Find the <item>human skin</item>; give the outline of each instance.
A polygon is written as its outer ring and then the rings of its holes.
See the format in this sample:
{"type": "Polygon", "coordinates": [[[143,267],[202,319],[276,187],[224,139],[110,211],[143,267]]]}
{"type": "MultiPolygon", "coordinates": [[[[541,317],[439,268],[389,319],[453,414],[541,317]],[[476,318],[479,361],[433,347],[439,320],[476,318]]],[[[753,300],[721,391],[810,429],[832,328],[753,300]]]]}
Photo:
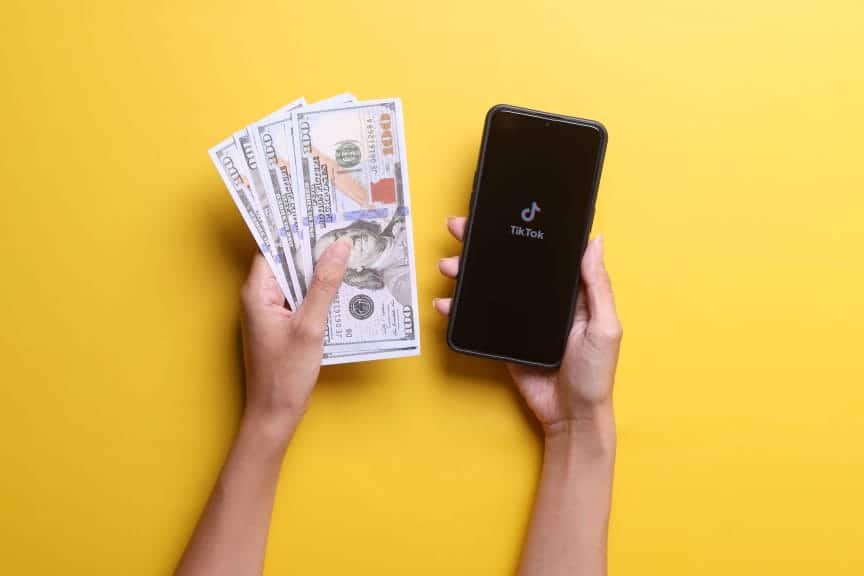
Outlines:
{"type": "MultiPolygon", "coordinates": [[[[262,574],[274,496],[284,454],[305,409],[319,374],[327,312],[343,278],[353,248],[350,238],[332,244],[318,260],[307,297],[296,313],[286,309],[280,289],[264,258],[257,254],[241,294],[247,396],[239,430],[217,482],[175,573],[179,576],[241,576],[262,574]]],[[[508,364],[508,371],[544,430],[544,464],[533,513],[520,564],[520,575],[600,575],[606,570],[606,541],[615,451],[615,429],[611,395],[621,335],[608,276],[602,262],[602,242],[597,238],[589,245],[582,263],[582,280],[574,321],[560,369],[548,370],[508,364]]],[[[441,260],[440,271],[451,278],[458,273],[458,257],[441,260]]],[[[465,218],[449,219],[448,228],[460,241],[464,233],[465,218]]],[[[450,299],[434,299],[435,309],[449,314],[450,299]]]]}
{"type": "MultiPolygon", "coordinates": [[[[606,573],[607,541],[616,440],[612,392],[623,329],[616,313],[610,279],[604,264],[602,237],[597,237],[589,243],[581,264],[581,280],[573,322],[560,368],[546,369],[507,363],[507,368],[517,387],[542,426],[544,437],[544,460],[531,522],[522,553],[519,574],[523,576],[598,576],[606,573]]],[[[459,256],[439,261],[439,269],[446,277],[455,278],[459,270],[459,256]]],[[[466,226],[466,218],[450,218],[446,224],[454,237],[462,241],[466,226]]],[[[436,298],[432,304],[442,314],[449,314],[452,302],[450,298],[436,298]]]]}
{"type": "Polygon", "coordinates": [[[208,502],[175,573],[179,576],[249,576],[262,573],[273,502],[284,453],[306,409],[309,397],[318,378],[323,351],[323,341],[328,310],[342,280],[351,251],[351,241],[346,239],[335,242],[322,256],[315,269],[311,285],[302,305],[295,313],[284,307],[284,298],[268,265],[261,255],[256,255],[241,294],[243,339],[246,370],[246,402],[238,433],[208,502]]]}

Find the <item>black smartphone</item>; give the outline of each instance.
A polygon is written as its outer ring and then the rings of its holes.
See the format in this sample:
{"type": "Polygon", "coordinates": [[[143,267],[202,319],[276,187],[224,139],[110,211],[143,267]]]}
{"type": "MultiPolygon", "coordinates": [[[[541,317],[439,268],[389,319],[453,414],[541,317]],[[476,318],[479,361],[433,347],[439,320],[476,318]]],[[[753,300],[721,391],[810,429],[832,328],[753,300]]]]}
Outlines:
{"type": "Polygon", "coordinates": [[[598,122],[504,105],[491,107],[486,118],[454,300],[451,308],[447,342],[454,351],[539,366],[555,367],[560,364],[572,321],[580,279],[580,266],[593,219],[595,202],[607,139],[606,129],[598,122]]]}

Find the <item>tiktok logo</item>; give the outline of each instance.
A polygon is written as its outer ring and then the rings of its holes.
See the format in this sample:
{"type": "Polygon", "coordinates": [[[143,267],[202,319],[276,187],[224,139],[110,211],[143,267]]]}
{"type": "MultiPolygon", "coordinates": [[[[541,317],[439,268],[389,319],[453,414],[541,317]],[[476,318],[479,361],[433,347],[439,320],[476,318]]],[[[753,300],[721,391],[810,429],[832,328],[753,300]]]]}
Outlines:
{"type": "MultiPolygon", "coordinates": [[[[510,230],[511,235],[518,237],[539,240],[544,240],[544,232],[541,230],[523,226],[511,225],[510,230]]],[[[536,201],[532,201],[530,207],[523,209],[520,214],[522,221],[527,223],[533,221],[537,213],[542,212],[536,201]]]]}
{"type": "Polygon", "coordinates": [[[532,201],[531,206],[522,210],[521,213],[521,218],[525,223],[530,222],[534,220],[536,213],[542,212],[540,208],[536,201],[532,201]]]}

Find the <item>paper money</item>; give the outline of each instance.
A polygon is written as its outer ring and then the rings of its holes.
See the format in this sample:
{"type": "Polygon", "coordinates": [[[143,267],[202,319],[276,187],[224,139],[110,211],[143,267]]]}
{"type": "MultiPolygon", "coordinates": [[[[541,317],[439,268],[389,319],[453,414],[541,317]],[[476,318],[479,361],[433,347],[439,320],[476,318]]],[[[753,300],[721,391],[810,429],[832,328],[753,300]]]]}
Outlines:
{"type": "Polygon", "coordinates": [[[266,169],[259,160],[253,141],[252,129],[248,128],[234,134],[234,140],[236,145],[241,151],[250,178],[249,183],[254,208],[271,241],[271,248],[275,249],[273,259],[279,267],[281,275],[285,278],[289,292],[286,297],[292,308],[297,306],[302,298],[299,281],[297,277],[295,268],[289,260],[290,248],[285,246],[287,239],[279,234],[279,230],[271,203],[268,197],[268,189],[265,183],[265,175],[266,169]]]}
{"type": "Polygon", "coordinates": [[[210,155],[223,181],[263,255],[273,271],[281,290],[291,305],[295,304],[290,301],[292,291],[288,285],[287,278],[281,273],[282,267],[275,261],[272,240],[260,215],[254,205],[250,183],[251,179],[246,162],[239,148],[233,138],[228,138],[210,150],[210,155]]]}
{"type": "MultiPolygon", "coordinates": [[[[252,125],[249,129],[259,162],[258,164],[265,184],[265,190],[277,227],[277,231],[285,255],[290,258],[293,276],[296,281],[294,288],[298,304],[306,293],[308,270],[311,270],[311,259],[303,248],[303,236],[306,230],[300,227],[297,215],[294,188],[293,160],[292,111],[305,106],[305,100],[301,98],[284,107],[279,111],[252,125]]],[[[355,101],[353,95],[346,93],[315,103],[309,107],[318,107],[355,101]]]]}
{"type": "Polygon", "coordinates": [[[351,94],[345,93],[307,106],[301,97],[240,131],[210,150],[212,159],[292,309],[301,305],[318,258],[338,237],[349,236],[354,244],[345,278],[329,311],[322,365],[409,356],[419,354],[419,323],[402,109],[398,99],[357,102],[351,94]]]}
{"type": "Polygon", "coordinates": [[[297,199],[302,209],[301,225],[307,228],[303,247],[315,262],[329,245],[344,236],[350,237],[354,244],[345,278],[329,311],[324,350],[324,364],[377,357],[399,349],[399,356],[419,352],[419,323],[406,159],[401,104],[397,98],[294,111],[295,170],[302,185],[297,199]]]}
{"type": "Polygon", "coordinates": [[[293,146],[288,125],[291,110],[304,106],[304,100],[300,99],[285,107],[280,113],[275,113],[252,125],[248,130],[250,132],[264,186],[264,191],[269,204],[283,252],[290,261],[286,263],[291,270],[291,276],[295,297],[295,301],[298,305],[306,291],[303,250],[299,238],[301,232],[298,223],[294,198],[292,166],[293,146]]]}

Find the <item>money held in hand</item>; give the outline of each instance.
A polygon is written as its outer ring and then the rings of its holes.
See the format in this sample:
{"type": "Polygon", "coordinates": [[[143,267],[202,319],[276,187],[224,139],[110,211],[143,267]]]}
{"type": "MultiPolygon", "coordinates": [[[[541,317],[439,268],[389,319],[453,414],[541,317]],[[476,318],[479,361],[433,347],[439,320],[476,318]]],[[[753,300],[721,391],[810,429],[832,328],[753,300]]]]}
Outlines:
{"type": "Polygon", "coordinates": [[[323,365],[416,355],[420,352],[416,280],[402,108],[399,99],[357,101],[348,93],[306,106],[302,98],[242,130],[209,151],[216,167],[292,308],[300,306],[316,262],[330,244],[343,237],[351,238],[353,247],[344,279],[329,311],[325,335],[323,365]]]}

